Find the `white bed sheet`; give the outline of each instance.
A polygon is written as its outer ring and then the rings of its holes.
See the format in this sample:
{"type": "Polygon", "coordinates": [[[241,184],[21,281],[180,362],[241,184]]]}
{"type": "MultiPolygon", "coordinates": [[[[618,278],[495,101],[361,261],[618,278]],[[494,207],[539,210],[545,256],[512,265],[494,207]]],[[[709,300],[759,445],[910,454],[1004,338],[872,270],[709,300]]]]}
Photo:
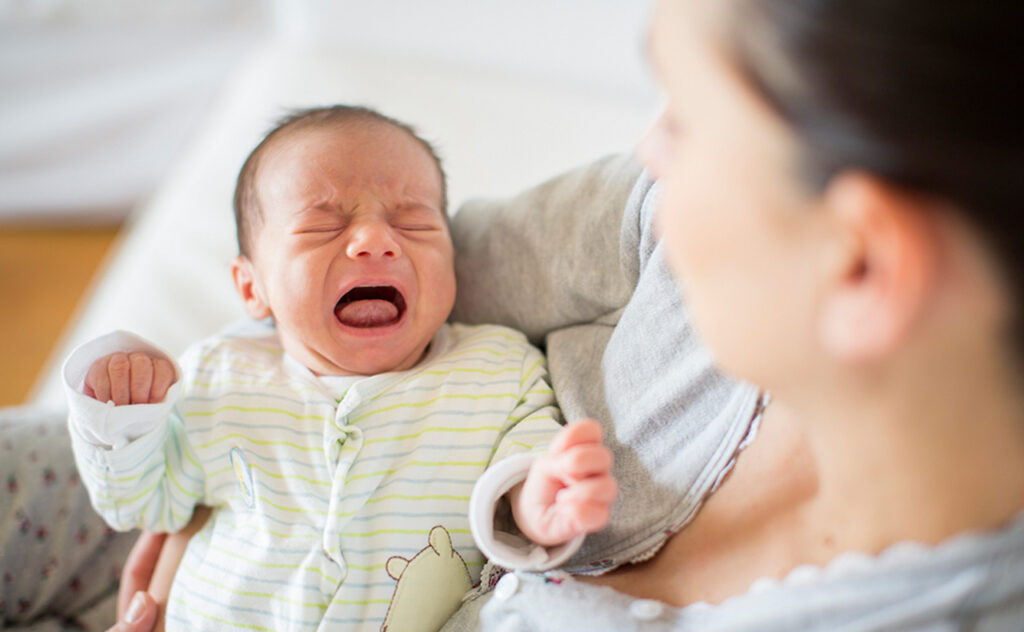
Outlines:
{"type": "MultiPolygon", "coordinates": [[[[619,77],[594,72],[579,80],[561,80],[549,74],[486,70],[473,64],[315,46],[297,46],[293,40],[282,40],[254,53],[232,75],[203,125],[152,198],[141,209],[41,376],[30,402],[51,407],[63,401],[58,378],[60,364],[74,345],[116,328],[134,331],[174,353],[245,315],[228,273],[228,262],[235,253],[233,219],[230,205],[235,176],[244,158],[273,121],[289,107],[345,102],[369,105],[411,123],[438,147],[449,176],[451,212],[469,196],[504,196],[607,153],[631,151],[655,112],[654,90],[624,89],[619,77]]],[[[631,48],[609,54],[640,54],[640,34],[622,40],[631,48]]]]}

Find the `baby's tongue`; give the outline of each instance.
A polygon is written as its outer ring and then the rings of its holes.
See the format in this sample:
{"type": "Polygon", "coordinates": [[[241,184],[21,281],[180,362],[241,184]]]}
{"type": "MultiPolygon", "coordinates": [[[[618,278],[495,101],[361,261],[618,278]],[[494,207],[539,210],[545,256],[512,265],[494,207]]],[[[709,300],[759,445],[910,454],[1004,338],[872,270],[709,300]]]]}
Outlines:
{"type": "Polygon", "coordinates": [[[336,316],[343,324],[353,327],[371,327],[387,325],[396,320],[399,315],[397,307],[389,301],[381,299],[365,299],[348,303],[336,311],[336,316]]]}

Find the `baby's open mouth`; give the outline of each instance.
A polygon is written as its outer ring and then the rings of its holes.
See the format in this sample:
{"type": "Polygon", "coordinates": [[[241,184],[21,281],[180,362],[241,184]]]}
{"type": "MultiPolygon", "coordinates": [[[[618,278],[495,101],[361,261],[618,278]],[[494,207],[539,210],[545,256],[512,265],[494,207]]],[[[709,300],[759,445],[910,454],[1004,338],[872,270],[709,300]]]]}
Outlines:
{"type": "Polygon", "coordinates": [[[406,304],[403,296],[397,289],[391,286],[368,286],[354,288],[343,295],[336,305],[334,310],[336,318],[343,324],[350,327],[367,328],[388,326],[397,322],[402,316],[406,308],[406,304]]]}

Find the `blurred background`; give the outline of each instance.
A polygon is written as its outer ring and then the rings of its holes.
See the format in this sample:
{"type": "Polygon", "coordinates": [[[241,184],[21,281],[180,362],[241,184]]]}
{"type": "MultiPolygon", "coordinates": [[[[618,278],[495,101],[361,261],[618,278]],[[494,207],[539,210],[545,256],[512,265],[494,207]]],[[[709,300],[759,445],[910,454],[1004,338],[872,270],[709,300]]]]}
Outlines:
{"type": "MultiPolygon", "coordinates": [[[[644,0],[359,0],[181,0],[174,2],[139,2],[135,0],[0,0],[0,406],[24,403],[44,365],[125,239],[162,183],[189,155],[186,150],[220,101],[219,117],[230,118],[232,107],[243,117],[247,103],[236,83],[243,74],[250,87],[264,67],[278,85],[307,67],[273,63],[281,58],[330,59],[327,72],[296,79],[297,84],[330,80],[331,73],[369,68],[383,81],[391,68],[404,77],[418,64],[467,77],[502,78],[502,89],[559,94],[630,112],[651,110],[656,99],[641,51],[651,2],[644,0]]],[[[475,194],[504,195],[566,166],[567,154],[540,152],[520,174],[455,180],[453,201],[475,194]]],[[[627,152],[637,128],[632,119],[612,144],[627,152]]],[[[539,126],[552,109],[537,103],[538,135],[551,135],[539,126]]],[[[441,95],[426,98],[435,108],[448,107],[441,95]]],[[[529,106],[517,105],[523,121],[529,121],[529,106]]],[[[397,113],[416,122],[418,111],[397,113]]],[[[480,160],[474,156],[454,156],[452,160],[480,160]]],[[[591,151],[584,142],[576,153],[591,151]]]]}

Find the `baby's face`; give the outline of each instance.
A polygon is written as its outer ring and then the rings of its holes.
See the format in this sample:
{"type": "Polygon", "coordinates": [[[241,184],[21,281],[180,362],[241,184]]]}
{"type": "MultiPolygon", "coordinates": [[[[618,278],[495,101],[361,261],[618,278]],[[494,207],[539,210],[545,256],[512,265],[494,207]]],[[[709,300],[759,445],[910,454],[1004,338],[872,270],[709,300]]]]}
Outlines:
{"type": "Polygon", "coordinates": [[[273,316],[286,351],[318,375],[366,375],[409,368],[416,364],[453,307],[455,292],[452,244],[443,206],[443,185],[439,170],[428,151],[404,131],[384,124],[333,126],[297,131],[286,137],[263,157],[256,187],[264,217],[256,230],[252,260],[257,287],[273,316]]]}

